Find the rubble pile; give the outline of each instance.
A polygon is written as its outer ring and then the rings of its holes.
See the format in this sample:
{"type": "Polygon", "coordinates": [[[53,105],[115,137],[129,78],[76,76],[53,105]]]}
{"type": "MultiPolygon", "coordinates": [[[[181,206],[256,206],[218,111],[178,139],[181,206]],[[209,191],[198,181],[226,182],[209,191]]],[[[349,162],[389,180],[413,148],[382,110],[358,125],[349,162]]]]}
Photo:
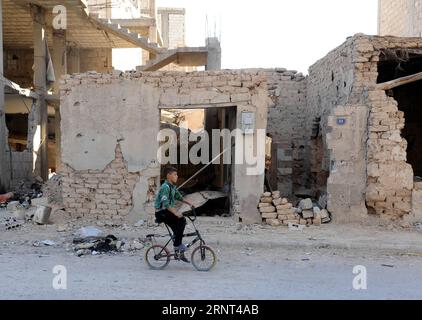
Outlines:
{"type": "Polygon", "coordinates": [[[61,175],[53,175],[47,183],[43,184],[42,179],[38,177],[23,180],[10,192],[6,194],[0,195],[0,206],[3,210],[3,217],[0,221],[0,231],[11,230],[21,226],[26,222],[32,222],[39,225],[50,224],[50,216],[55,206],[55,214],[62,205],[61,175]]]}
{"type": "Polygon", "coordinates": [[[282,198],[280,191],[271,192],[267,192],[262,195],[258,207],[264,222],[270,226],[277,227],[282,225],[287,226],[296,226],[300,225],[307,226],[312,225],[319,226],[324,223],[328,223],[332,220],[329,213],[326,209],[322,209],[319,203],[315,203],[309,198],[300,201],[297,207],[294,207],[292,203],[286,198],[282,198]]]}
{"type": "Polygon", "coordinates": [[[63,203],[62,190],[62,176],[58,174],[54,174],[43,186],[42,189],[43,197],[47,197],[49,205],[50,204],[61,204],[63,203]]]}

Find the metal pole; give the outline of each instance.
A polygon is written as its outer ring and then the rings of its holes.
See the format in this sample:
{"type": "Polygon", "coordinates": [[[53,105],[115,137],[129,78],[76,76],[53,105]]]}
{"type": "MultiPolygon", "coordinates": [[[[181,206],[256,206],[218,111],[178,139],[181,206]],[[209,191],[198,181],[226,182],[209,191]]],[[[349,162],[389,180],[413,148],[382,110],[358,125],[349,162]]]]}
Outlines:
{"type": "Polygon", "coordinates": [[[216,160],[226,152],[232,148],[230,147],[228,147],[222,152],[205,165],[204,167],[199,170],[191,177],[187,180],[181,185],[177,188],[178,190],[180,189],[195,177],[204,170],[216,160]]]}

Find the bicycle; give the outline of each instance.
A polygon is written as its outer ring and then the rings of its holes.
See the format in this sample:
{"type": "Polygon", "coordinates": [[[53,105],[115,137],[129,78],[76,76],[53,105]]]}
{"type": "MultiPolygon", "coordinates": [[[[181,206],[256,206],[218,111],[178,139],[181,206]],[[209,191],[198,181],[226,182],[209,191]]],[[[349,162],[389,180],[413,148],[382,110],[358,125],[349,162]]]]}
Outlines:
{"type": "MultiPolygon", "coordinates": [[[[191,263],[197,271],[206,272],[211,270],[216,265],[217,259],[216,255],[213,249],[206,244],[195,224],[197,217],[194,208],[192,208],[193,217],[190,215],[183,215],[190,220],[196,232],[185,234],[184,237],[195,237],[190,243],[185,246],[189,249],[199,241],[199,246],[192,251],[191,258],[191,263]]],[[[151,245],[145,252],[145,260],[149,267],[154,270],[162,270],[168,266],[172,258],[177,261],[180,260],[175,253],[171,253],[167,247],[172,242],[174,242],[175,237],[168,225],[164,223],[170,237],[170,238],[164,246],[156,243],[156,238],[161,237],[168,237],[166,236],[151,234],[147,235],[146,238],[151,245]]]]}

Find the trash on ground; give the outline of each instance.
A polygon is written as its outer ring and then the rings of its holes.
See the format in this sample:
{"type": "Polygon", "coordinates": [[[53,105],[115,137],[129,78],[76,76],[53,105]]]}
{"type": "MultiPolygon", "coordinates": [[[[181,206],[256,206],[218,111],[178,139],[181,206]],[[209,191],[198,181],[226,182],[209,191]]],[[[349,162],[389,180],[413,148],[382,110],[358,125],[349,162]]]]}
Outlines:
{"type": "Polygon", "coordinates": [[[305,225],[301,225],[292,223],[288,223],[290,224],[288,225],[289,231],[303,231],[306,226],[305,225]]]}
{"type": "Polygon", "coordinates": [[[42,241],[36,241],[32,244],[34,247],[47,246],[54,246],[57,244],[54,241],[50,240],[44,240],[42,241]]]}
{"type": "Polygon", "coordinates": [[[91,236],[79,238],[75,238],[73,241],[75,251],[77,256],[88,255],[86,254],[97,255],[103,253],[115,251],[115,252],[119,251],[122,243],[113,235],[109,235],[105,237],[91,236]]]}
{"type": "Polygon", "coordinates": [[[75,235],[78,237],[82,238],[93,237],[100,237],[103,233],[103,231],[95,227],[91,226],[86,226],[88,227],[83,227],[76,231],[75,235]]]}

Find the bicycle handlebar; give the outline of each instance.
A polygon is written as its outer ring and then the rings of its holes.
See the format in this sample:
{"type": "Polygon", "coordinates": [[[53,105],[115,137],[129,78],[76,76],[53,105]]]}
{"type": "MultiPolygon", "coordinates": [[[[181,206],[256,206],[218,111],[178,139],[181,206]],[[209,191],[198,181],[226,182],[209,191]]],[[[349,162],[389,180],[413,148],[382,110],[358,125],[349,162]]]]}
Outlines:
{"type": "Polygon", "coordinates": [[[194,207],[192,207],[191,213],[193,213],[193,220],[191,214],[189,213],[184,213],[182,214],[191,220],[191,221],[195,221],[197,217],[196,212],[194,207]]]}

